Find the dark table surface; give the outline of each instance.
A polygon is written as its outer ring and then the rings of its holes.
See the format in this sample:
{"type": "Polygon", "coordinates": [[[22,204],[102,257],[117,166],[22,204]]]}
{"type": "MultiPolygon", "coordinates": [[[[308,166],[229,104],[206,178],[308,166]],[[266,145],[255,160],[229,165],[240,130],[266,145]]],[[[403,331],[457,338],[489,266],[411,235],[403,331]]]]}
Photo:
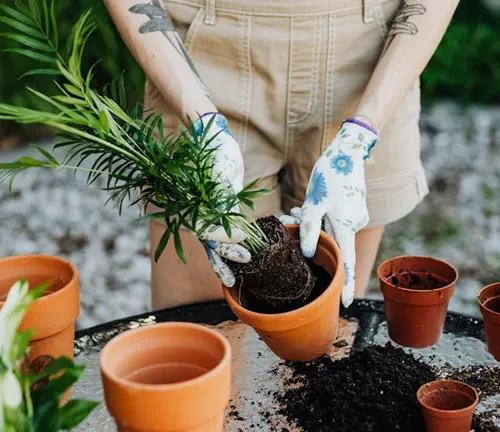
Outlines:
{"type": "MultiPolygon", "coordinates": [[[[233,347],[233,390],[232,401],[239,402],[244,419],[239,421],[226,417],[225,431],[280,430],[261,423],[258,429],[248,427],[249,424],[259,425],[259,414],[246,411],[246,407],[256,402],[265,406],[273,405],[273,401],[257,396],[256,388],[269,386],[278,387],[282,385],[278,378],[265,373],[276,368],[276,364],[282,364],[263,343],[252,329],[238,322],[226,302],[217,301],[183,306],[177,308],[155,311],[110,322],[77,332],[75,342],[75,360],[87,365],[83,379],[74,387],[72,397],[100,400],[101,404],[76,431],[103,432],[116,430],[114,423],[107,412],[105,407],[98,362],[99,352],[107,341],[123,331],[160,322],[179,321],[192,322],[216,327],[227,337],[233,347]]],[[[448,313],[443,334],[440,341],[436,346],[422,350],[405,349],[426,361],[441,365],[451,365],[461,367],[473,364],[497,364],[491,356],[487,353],[482,320],[453,313],[448,313]]],[[[385,319],[383,302],[374,300],[357,300],[347,309],[341,308],[342,325],[353,350],[360,349],[369,344],[384,344],[389,341],[385,319]]],[[[278,418],[278,425],[289,426],[282,422],[278,418]]]]}

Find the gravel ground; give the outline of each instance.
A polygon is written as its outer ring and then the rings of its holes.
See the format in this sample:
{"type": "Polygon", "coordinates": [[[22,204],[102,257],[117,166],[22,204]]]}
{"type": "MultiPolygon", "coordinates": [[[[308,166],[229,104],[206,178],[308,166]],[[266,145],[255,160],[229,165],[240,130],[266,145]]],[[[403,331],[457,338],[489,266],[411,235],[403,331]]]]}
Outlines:
{"type": "MultiPolygon", "coordinates": [[[[387,228],[378,261],[400,254],[429,254],[449,261],[458,268],[461,276],[456,293],[452,299],[450,309],[472,315],[479,315],[475,300],[478,290],[484,285],[500,279],[500,107],[472,107],[465,109],[453,103],[441,102],[423,113],[421,124],[423,157],[428,175],[431,193],[413,214],[387,228]]],[[[70,172],[47,170],[28,170],[17,177],[13,191],[10,195],[6,185],[0,186],[0,256],[30,253],[56,254],[71,260],[79,268],[82,309],[77,326],[82,328],[148,310],[150,267],[148,252],[148,234],[146,223],[134,223],[139,211],[135,208],[125,208],[120,218],[112,204],[105,205],[107,196],[99,190],[98,183],[87,188],[84,175],[74,175],[70,172]]],[[[0,153],[0,162],[10,161],[29,151],[25,148],[0,153]]],[[[377,282],[373,278],[368,296],[379,298],[377,282]]]]}

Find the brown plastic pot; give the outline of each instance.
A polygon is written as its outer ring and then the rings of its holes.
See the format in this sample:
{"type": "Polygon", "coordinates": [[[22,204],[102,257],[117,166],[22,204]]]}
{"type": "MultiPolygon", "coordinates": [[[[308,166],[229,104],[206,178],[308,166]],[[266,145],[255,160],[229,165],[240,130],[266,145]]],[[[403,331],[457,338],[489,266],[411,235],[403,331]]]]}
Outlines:
{"type": "Polygon", "coordinates": [[[480,292],[478,296],[478,300],[484,321],[485,330],[488,349],[496,360],[500,361],[500,282],[485,286],[480,292]]]}
{"type": "Polygon", "coordinates": [[[458,272],[452,265],[436,258],[420,256],[402,256],[390,259],[381,264],[378,269],[378,274],[380,285],[385,301],[385,310],[388,326],[389,335],[392,340],[401,345],[414,348],[422,348],[434,345],[439,341],[444,325],[449,301],[453,293],[458,276],[458,272]],[[425,275],[429,274],[442,280],[445,286],[437,289],[413,289],[400,287],[392,283],[392,276],[401,274],[406,273],[425,275]]]}
{"type": "Polygon", "coordinates": [[[425,384],[417,391],[417,398],[421,406],[427,432],[469,432],[471,428],[472,418],[475,409],[478,403],[479,396],[476,390],[467,384],[456,381],[448,380],[441,380],[425,384]]]}
{"type": "Polygon", "coordinates": [[[231,349],[227,340],[216,331],[192,323],[163,323],[127,331],[112,339],[103,349],[100,356],[100,366],[107,408],[116,421],[119,432],[221,432],[223,427],[224,410],[230,398],[231,380],[231,349]]]}
{"type": "MultiPolygon", "coordinates": [[[[285,313],[267,314],[250,311],[240,304],[238,291],[236,287],[230,288],[223,286],[223,290],[226,300],[237,317],[256,331],[262,339],[277,356],[283,359],[291,361],[308,361],[323,355],[329,351],[336,337],[338,325],[340,298],[345,278],[344,265],[337,266],[342,260],[340,249],[334,241],[322,231],[321,233],[316,253],[313,258],[314,262],[322,266],[333,278],[328,288],[316,299],[310,303],[298,309],[285,313]]],[[[298,242],[299,230],[298,225],[285,226],[298,242]]]]}
{"type": "Polygon", "coordinates": [[[76,267],[68,261],[55,256],[43,255],[24,255],[4,258],[0,259],[0,309],[3,305],[9,290],[16,281],[23,279],[28,281],[31,289],[45,282],[52,282],[44,295],[33,302],[28,310],[18,330],[22,331],[30,329],[34,331],[31,341],[29,358],[30,364],[38,367],[48,364],[50,360],[64,355],[73,359],[73,352],[75,325],[80,310],[78,284],[78,273],[76,267]]]}

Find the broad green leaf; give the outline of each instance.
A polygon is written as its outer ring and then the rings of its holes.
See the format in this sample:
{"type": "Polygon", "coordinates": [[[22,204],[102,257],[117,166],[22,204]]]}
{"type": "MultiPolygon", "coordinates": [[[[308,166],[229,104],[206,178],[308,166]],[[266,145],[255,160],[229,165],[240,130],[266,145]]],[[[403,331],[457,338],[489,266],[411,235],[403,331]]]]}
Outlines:
{"type": "Polygon", "coordinates": [[[54,400],[45,401],[42,403],[35,404],[35,412],[33,417],[30,422],[32,427],[32,432],[58,432],[61,428],[61,416],[59,408],[59,400],[54,400]]]}
{"type": "Polygon", "coordinates": [[[15,41],[35,50],[39,50],[49,52],[53,51],[51,47],[47,44],[31,37],[19,34],[13,33],[0,33],[0,36],[2,36],[15,41]]]}
{"type": "Polygon", "coordinates": [[[43,54],[33,51],[27,49],[17,48],[9,48],[2,51],[7,52],[11,52],[19,54],[38,61],[51,64],[55,64],[56,62],[57,61],[53,58],[43,54]]]}
{"type": "Polygon", "coordinates": [[[61,426],[62,430],[70,430],[74,428],[80,424],[95,408],[99,403],[91,401],[76,399],[74,399],[65,404],[60,410],[62,419],[61,426]]]}
{"type": "Polygon", "coordinates": [[[15,351],[11,354],[15,360],[19,359],[24,355],[29,344],[31,338],[34,332],[31,330],[27,330],[25,331],[16,333],[13,346],[15,351]]]}

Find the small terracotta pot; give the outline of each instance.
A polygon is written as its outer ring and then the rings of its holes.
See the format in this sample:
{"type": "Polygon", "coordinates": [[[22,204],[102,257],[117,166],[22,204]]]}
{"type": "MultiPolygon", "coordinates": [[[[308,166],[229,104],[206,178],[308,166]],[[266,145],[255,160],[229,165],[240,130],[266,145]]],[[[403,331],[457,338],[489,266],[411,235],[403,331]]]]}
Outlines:
{"type": "Polygon", "coordinates": [[[221,432],[223,427],[224,410],[230,398],[231,380],[231,349],[227,340],[217,332],[196,324],[186,323],[163,323],[127,331],[112,339],[103,349],[100,356],[100,366],[107,408],[116,421],[119,432],[221,432]]]}
{"type": "Polygon", "coordinates": [[[68,261],[55,256],[41,255],[26,255],[22,256],[14,256],[0,259],[0,309],[3,305],[9,290],[16,281],[23,279],[28,281],[31,289],[45,282],[52,282],[45,294],[34,302],[28,309],[18,330],[22,331],[30,329],[34,331],[31,341],[29,359],[31,365],[42,366],[48,364],[52,358],[63,356],[73,358],[73,352],[75,325],[80,310],[78,284],[78,273],[76,267],[68,261]]]}
{"type": "Polygon", "coordinates": [[[471,428],[472,418],[475,409],[478,403],[479,397],[477,391],[472,387],[464,383],[450,380],[441,380],[425,384],[417,391],[417,399],[421,405],[427,432],[469,432],[471,428]]]}
{"type": "Polygon", "coordinates": [[[500,282],[483,287],[478,296],[478,300],[481,312],[483,316],[487,343],[489,352],[491,353],[496,360],[500,361],[500,282]]]}
{"type": "MultiPolygon", "coordinates": [[[[337,266],[342,260],[340,249],[334,241],[322,231],[316,253],[313,259],[315,263],[322,266],[333,278],[328,288],[316,299],[310,303],[298,309],[285,313],[267,314],[250,311],[240,304],[238,291],[236,287],[230,288],[223,286],[224,295],[232,310],[239,319],[254,328],[261,338],[278,357],[291,361],[308,361],[327,353],[331,347],[336,337],[338,325],[340,298],[345,278],[344,265],[337,266]]],[[[298,225],[285,226],[298,242],[299,230],[298,225]]]]}
{"type": "Polygon", "coordinates": [[[438,342],[444,326],[449,300],[453,294],[458,275],[457,270],[449,264],[441,260],[430,257],[416,256],[403,256],[390,259],[381,264],[378,269],[378,274],[380,285],[385,301],[385,309],[388,326],[389,335],[392,340],[401,345],[414,348],[422,348],[434,345],[438,342]],[[392,276],[402,274],[430,275],[434,278],[440,280],[444,286],[437,289],[415,289],[405,288],[395,285],[392,280],[392,276]]]}

